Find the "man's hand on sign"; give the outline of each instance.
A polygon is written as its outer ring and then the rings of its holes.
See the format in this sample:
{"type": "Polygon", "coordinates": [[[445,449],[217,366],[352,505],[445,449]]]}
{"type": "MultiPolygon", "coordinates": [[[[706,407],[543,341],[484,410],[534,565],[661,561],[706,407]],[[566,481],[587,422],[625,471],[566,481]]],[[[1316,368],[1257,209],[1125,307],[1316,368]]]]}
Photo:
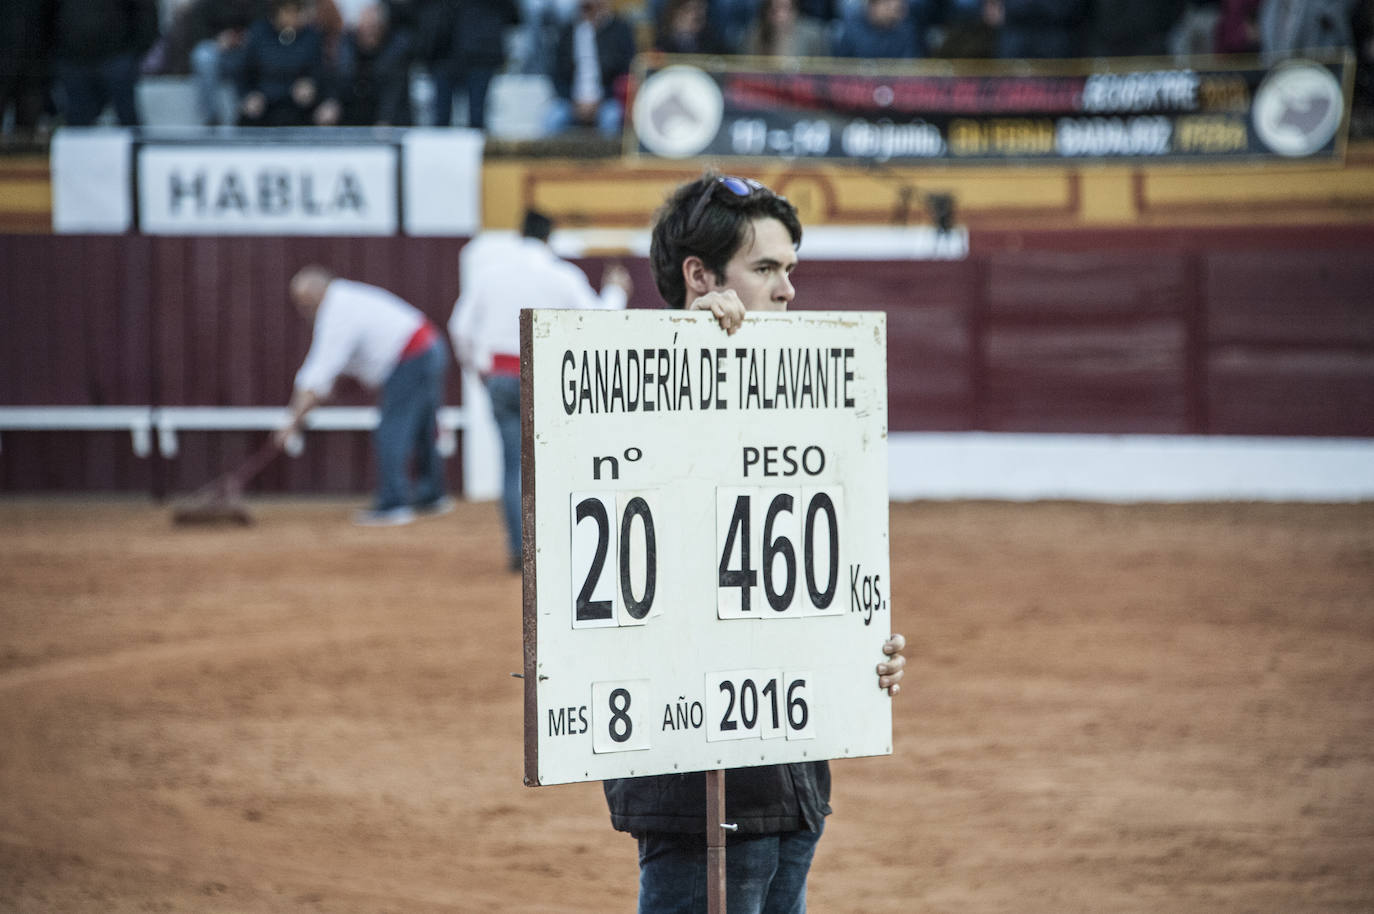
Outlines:
{"type": "Polygon", "coordinates": [[[906,642],[904,636],[899,633],[892,635],[883,647],[884,653],[888,655],[888,659],[877,665],[876,671],[879,677],[879,687],[887,690],[890,696],[895,696],[901,691],[900,682],[904,674],[905,658],[901,652],[905,647],[906,642]]]}
{"type": "Polygon", "coordinates": [[[720,326],[729,334],[733,334],[740,326],[746,313],[744,304],[734,290],[727,289],[707,293],[695,299],[691,305],[691,310],[709,310],[714,314],[720,326]]]}

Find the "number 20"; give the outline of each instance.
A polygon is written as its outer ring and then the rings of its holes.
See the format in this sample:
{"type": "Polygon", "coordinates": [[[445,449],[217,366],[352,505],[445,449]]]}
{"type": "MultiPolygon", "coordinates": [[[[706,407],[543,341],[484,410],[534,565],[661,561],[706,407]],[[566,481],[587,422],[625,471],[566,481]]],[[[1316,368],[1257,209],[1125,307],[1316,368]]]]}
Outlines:
{"type": "MultiPolygon", "coordinates": [[[[609,497],[589,494],[576,502],[573,514],[574,534],[583,521],[592,520],[595,534],[594,547],[585,556],[585,574],[574,598],[574,627],[591,627],[615,624],[614,599],[597,598],[598,593],[604,594],[603,577],[607,570],[607,561],[614,549],[612,570],[617,572],[613,594],[617,592],[625,612],[633,621],[643,620],[650,612],[655,598],[657,538],[651,508],[642,496],[633,496],[625,502],[618,529],[612,530],[608,508],[609,497]],[[633,530],[637,518],[642,534],[643,578],[642,593],[635,594],[632,556],[633,530]]],[[[574,543],[574,575],[579,574],[578,549],[574,543]]]]}

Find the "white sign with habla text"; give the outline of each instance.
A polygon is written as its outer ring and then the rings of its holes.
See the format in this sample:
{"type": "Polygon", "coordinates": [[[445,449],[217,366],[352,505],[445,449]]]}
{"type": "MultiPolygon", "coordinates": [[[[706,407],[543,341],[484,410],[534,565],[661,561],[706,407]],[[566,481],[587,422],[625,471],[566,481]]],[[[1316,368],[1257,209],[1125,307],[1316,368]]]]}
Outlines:
{"type": "Polygon", "coordinates": [[[738,332],[728,336],[706,311],[522,311],[525,552],[525,781],[533,785],[886,754],[892,752],[891,705],[874,672],[892,627],[888,536],[886,322],[881,312],[811,312],[749,315],[738,332]]]}
{"type": "Polygon", "coordinates": [[[138,155],[139,218],[142,230],[148,234],[260,234],[391,235],[398,230],[398,149],[391,145],[322,147],[303,145],[216,147],[188,145],[147,146],[138,155]]]}

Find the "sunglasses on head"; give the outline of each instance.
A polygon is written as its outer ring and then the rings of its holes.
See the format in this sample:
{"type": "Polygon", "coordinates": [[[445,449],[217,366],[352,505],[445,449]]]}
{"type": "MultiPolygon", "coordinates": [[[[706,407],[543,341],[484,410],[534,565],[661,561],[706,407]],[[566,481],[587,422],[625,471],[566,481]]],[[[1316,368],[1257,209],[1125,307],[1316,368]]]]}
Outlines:
{"type": "Polygon", "coordinates": [[[688,218],[685,231],[690,234],[695,230],[709,203],[719,187],[724,187],[738,198],[746,198],[760,192],[770,192],[767,187],[757,180],[733,176],[720,176],[713,181],[699,198],[688,218]]]}

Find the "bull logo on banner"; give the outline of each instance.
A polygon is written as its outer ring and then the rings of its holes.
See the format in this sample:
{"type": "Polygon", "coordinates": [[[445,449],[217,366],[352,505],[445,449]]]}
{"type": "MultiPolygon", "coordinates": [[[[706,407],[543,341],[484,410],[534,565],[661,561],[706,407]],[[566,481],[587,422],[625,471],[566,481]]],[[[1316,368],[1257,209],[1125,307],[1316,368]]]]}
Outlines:
{"type": "Polygon", "coordinates": [[[1340,84],[1328,68],[1306,61],[1293,61],[1281,65],[1268,75],[1255,94],[1253,122],[1257,136],[1273,152],[1286,157],[1304,157],[1322,150],[1335,136],[1344,118],[1344,94],[1340,84]]]}
{"type": "Polygon", "coordinates": [[[635,130],[641,144],[651,153],[668,158],[684,158],[702,153],[715,137],[720,127],[724,111],[724,99],[715,80],[698,68],[682,65],[669,67],[650,75],[637,92],[633,110],[635,130]]]}

